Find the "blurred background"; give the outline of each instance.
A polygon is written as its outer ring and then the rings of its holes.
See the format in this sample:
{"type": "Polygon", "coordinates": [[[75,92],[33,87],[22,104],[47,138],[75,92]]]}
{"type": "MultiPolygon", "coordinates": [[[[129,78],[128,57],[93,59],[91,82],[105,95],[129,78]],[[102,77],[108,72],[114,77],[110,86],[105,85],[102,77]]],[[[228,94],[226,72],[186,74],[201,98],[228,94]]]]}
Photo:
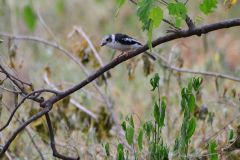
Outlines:
{"type": "MultiPolygon", "coordinates": [[[[0,35],[7,34],[17,36],[13,38],[0,37],[4,41],[0,45],[0,63],[7,67],[22,80],[33,83],[35,89],[47,88],[63,90],[80,82],[89,74],[95,71],[102,65],[108,63],[119,54],[109,49],[99,47],[101,39],[104,35],[114,33],[124,33],[134,37],[143,43],[147,43],[147,34],[142,31],[140,22],[136,14],[136,6],[129,1],[119,9],[115,1],[105,0],[55,0],[49,1],[43,0],[39,1],[23,0],[0,0],[0,35]],[[87,41],[90,40],[100,57],[101,62],[95,57],[92,48],[87,41]],[[52,45],[45,45],[42,41],[51,42],[52,45]]],[[[159,61],[153,62],[142,55],[139,56],[121,64],[111,70],[103,77],[98,78],[95,86],[90,84],[57,104],[50,113],[55,131],[57,147],[60,152],[67,155],[79,155],[84,159],[103,159],[104,155],[102,144],[109,141],[115,153],[117,143],[119,139],[115,129],[114,120],[119,124],[127,115],[132,114],[136,124],[140,125],[142,120],[152,119],[153,100],[155,96],[151,90],[150,79],[155,72],[160,74],[160,94],[167,98],[167,108],[165,128],[163,133],[169,145],[173,144],[180,125],[180,99],[179,95],[182,86],[186,86],[188,79],[195,75],[175,72],[164,67],[159,61]],[[91,115],[81,110],[78,105],[84,107],[92,113],[91,115]],[[71,103],[70,99],[74,99],[76,103],[71,103]],[[110,118],[112,113],[115,119],[110,118]],[[110,107],[114,108],[109,112],[110,107]]],[[[240,49],[239,26],[228,29],[221,30],[199,37],[195,36],[170,42],[156,47],[152,51],[163,56],[173,65],[177,67],[191,69],[195,71],[208,71],[222,73],[237,77],[240,77],[240,49]]],[[[199,94],[197,103],[199,110],[206,109],[199,121],[191,146],[204,150],[201,146],[201,141],[226,126],[224,130],[215,137],[220,146],[226,144],[228,129],[234,129],[239,123],[239,96],[240,90],[239,83],[218,78],[204,77],[203,86],[199,94]]],[[[40,159],[39,154],[31,140],[34,140],[45,159],[53,159],[45,119],[42,118],[31,124],[28,129],[20,134],[10,147],[5,159],[40,159]]],[[[201,25],[239,17],[239,4],[230,9],[221,0],[216,11],[208,16],[201,14],[195,1],[189,1],[187,6],[189,14],[197,25],[201,25]]],[[[2,145],[18,125],[39,111],[39,107],[28,100],[19,110],[10,126],[0,134],[0,140],[2,145]]],[[[12,94],[0,89],[1,94],[3,95],[0,113],[0,125],[4,124],[14,106],[15,96],[12,94]]],[[[166,35],[166,31],[170,26],[163,22],[160,27],[154,31],[153,39],[166,35]]],[[[13,88],[12,83],[6,83],[4,87],[13,88]]],[[[168,14],[166,7],[164,13],[168,14]]],[[[171,17],[167,18],[172,21],[171,17]]]]}

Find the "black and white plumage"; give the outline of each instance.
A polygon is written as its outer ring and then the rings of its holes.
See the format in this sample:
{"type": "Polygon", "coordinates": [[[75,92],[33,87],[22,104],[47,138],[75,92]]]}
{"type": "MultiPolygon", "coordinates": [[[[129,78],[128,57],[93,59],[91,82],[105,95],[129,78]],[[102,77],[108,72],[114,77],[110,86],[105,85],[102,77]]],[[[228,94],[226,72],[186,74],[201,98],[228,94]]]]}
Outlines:
{"type": "MultiPolygon", "coordinates": [[[[133,51],[139,48],[140,47],[142,47],[142,44],[140,42],[133,38],[127,35],[119,33],[115,33],[117,34],[113,34],[107,35],[102,39],[101,46],[106,46],[113,49],[118,50],[122,52],[128,52],[133,51]]],[[[156,58],[154,56],[147,52],[145,52],[148,56],[154,60],[156,60],[156,58]]]]}

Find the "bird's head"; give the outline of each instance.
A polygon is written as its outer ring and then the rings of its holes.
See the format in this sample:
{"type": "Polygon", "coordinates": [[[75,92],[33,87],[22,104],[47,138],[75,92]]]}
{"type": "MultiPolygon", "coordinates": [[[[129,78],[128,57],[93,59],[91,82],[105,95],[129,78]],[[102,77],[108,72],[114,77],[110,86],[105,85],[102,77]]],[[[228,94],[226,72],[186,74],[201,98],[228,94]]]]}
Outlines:
{"type": "Polygon", "coordinates": [[[108,35],[104,36],[104,38],[102,40],[100,45],[103,46],[104,46],[112,42],[112,35],[108,35]]]}

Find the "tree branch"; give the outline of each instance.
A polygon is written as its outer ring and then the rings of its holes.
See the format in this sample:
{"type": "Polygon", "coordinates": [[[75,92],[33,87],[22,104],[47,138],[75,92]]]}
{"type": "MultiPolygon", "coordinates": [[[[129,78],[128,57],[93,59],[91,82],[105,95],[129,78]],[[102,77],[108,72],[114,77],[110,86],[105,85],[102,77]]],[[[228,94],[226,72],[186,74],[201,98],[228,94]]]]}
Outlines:
{"type": "MultiPolygon", "coordinates": [[[[97,115],[91,111],[84,107],[80,104],[79,105],[78,101],[73,98],[70,98],[70,103],[72,103],[74,105],[83,112],[85,113],[95,120],[97,120],[97,115]]],[[[50,81],[46,73],[45,75],[44,73],[43,78],[47,85],[54,89],[55,90],[59,92],[60,90],[52,83],[50,81]]]]}
{"type": "Polygon", "coordinates": [[[170,64],[164,57],[157,54],[153,54],[158,58],[159,58],[160,62],[162,62],[166,64],[162,64],[164,68],[165,67],[169,69],[177,72],[193,74],[206,76],[210,77],[221,78],[230,80],[238,82],[240,82],[240,78],[224,74],[215,72],[203,71],[195,71],[190,69],[180,68],[177,67],[170,64]]]}
{"type": "MultiPolygon", "coordinates": [[[[170,34],[159,38],[152,42],[152,46],[155,47],[159,45],[173,40],[182,38],[186,37],[190,37],[194,35],[200,36],[203,34],[209,33],[209,32],[225,28],[240,26],[240,18],[236,19],[233,19],[220,22],[202,26],[193,28],[194,29],[188,30],[180,30],[179,32],[170,34]]],[[[113,68],[119,64],[146,51],[150,48],[148,46],[147,44],[142,47],[136,50],[137,51],[130,52],[126,55],[118,58],[109,63],[103,67],[102,67],[94,73],[81,82],[70,88],[66,90],[61,92],[59,95],[51,97],[49,100],[52,104],[60,100],[78,90],[90,83],[98,77],[107,71],[113,68]]]]}
{"type": "MultiPolygon", "coordinates": [[[[33,99],[38,98],[36,97],[40,96],[41,93],[50,91],[51,93],[52,91],[53,90],[41,89],[43,90],[39,90],[32,92],[23,98],[17,105],[11,113],[10,117],[9,118],[4,126],[0,128],[0,132],[4,130],[10,123],[14,115],[19,108],[25,101],[25,100],[30,98],[33,99]],[[34,97],[30,97],[32,96],[34,97]]],[[[52,92],[55,94],[57,94],[57,91],[52,92]]],[[[38,101],[41,102],[43,102],[43,98],[42,101],[38,101]]]]}
{"type": "MultiPolygon", "coordinates": [[[[19,40],[33,41],[36,42],[41,43],[45,45],[50,46],[62,52],[63,53],[77,64],[80,66],[86,76],[89,76],[89,72],[87,70],[79,60],[78,58],[74,56],[74,54],[70,52],[66,49],[60,45],[59,44],[36,37],[29,36],[15,35],[10,34],[6,33],[0,32],[0,36],[14,39],[19,40]]],[[[93,85],[96,90],[102,98],[110,111],[111,112],[112,112],[113,104],[112,104],[110,99],[104,94],[96,83],[95,81],[93,84],[93,85]]]]}
{"type": "MultiPolygon", "coordinates": [[[[93,81],[98,77],[103,74],[107,71],[111,69],[125,61],[142,53],[148,50],[148,45],[144,45],[144,46],[135,51],[131,52],[124,56],[122,56],[114,60],[106,65],[102,67],[92,74],[90,75],[84,80],[72,87],[53,96],[47,100],[41,103],[40,105],[43,109],[25,122],[19,127],[16,130],[7,142],[3,147],[0,153],[0,157],[3,157],[4,153],[5,153],[9,146],[16,137],[27,125],[41,117],[47,113],[52,109],[53,104],[69,95],[82,88],[93,81]]],[[[181,30],[175,33],[170,34],[159,38],[156,40],[152,42],[152,46],[155,47],[159,45],[173,40],[191,36],[195,35],[200,36],[203,34],[209,33],[209,32],[225,28],[240,26],[240,20],[239,18],[237,19],[233,19],[220,22],[212,24],[196,27],[190,30],[181,30]]],[[[222,76],[223,78],[227,78],[231,79],[230,77],[222,76]]],[[[54,152],[54,147],[53,150],[54,152]]]]}
{"type": "Polygon", "coordinates": [[[45,116],[47,123],[49,131],[49,135],[51,142],[51,147],[53,152],[53,156],[57,157],[61,159],[68,160],[78,160],[79,158],[80,157],[76,158],[68,157],[63,155],[59,153],[58,152],[55,145],[55,142],[53,130],[50,118],[48,113],[45,113],[45,116]]]}
{"type": "Polygon", "coordinates": [[[0,158],[2,158],[5,152],[6,152],[10,145],[19,133],[27,126],[34,121],[38,119],[43,116],[43,115],[51,110],[52,106],[52,104],[48,103],[46,103],[46,107],[41,111],[36,114],[29,119],[16,129],[14,132],[0,151],[0,158]]]}

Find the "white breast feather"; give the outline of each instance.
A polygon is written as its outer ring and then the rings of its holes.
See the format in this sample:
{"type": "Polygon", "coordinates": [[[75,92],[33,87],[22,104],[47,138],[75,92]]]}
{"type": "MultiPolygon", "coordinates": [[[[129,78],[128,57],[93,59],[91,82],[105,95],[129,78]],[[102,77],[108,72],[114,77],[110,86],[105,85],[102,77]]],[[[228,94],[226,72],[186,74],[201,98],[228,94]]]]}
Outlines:
{"type": "Polygon", "coordinates": [[[113,42],[109,43],[106,45],[106,46],[113,49],[118,50],[123,52],[136,50],[137,48],[142,47],[138,44],[130,45],[123,45],[119,43],[113,42]]]}

